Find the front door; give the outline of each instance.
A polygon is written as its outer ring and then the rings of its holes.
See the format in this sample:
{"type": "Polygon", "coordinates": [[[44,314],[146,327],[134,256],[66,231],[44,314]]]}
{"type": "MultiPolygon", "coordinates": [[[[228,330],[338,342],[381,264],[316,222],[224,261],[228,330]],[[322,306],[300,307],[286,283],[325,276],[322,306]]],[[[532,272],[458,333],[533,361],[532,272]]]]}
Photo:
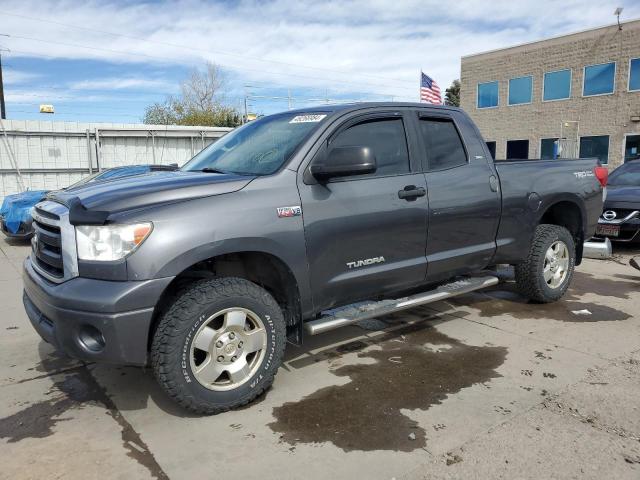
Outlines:
{"type": "Polygon", "coordinates": [[[448,113],[442,111],[431,114],[426,110],[418,116],[417,130],[421,140],[429,204],[429,225],[427,241],[428,281],[444,280],[454,275],[476,271],[487,266],[494,254],[496,247],[495,241],[500,217],[501,203],[497,176],[489,162],[494,161],[489,157],[482,140],[466,118],[457,112],[448,113]]]}
{"type": "Polygon", "coordinates": [[[427,202],[425,178],[418,168],[412,167],[405,127],[406,120],[400,111],[381,114],[358,116],[344,122],[330,134],[321,148],[328,152],[334,147],[361,146],[370,148],[376,160],[377,168],[375,173],[333,179],[324,184],[306,180],[299,185],[301,196],[311,283],[315,309],[322,310],[356,301],[377,297],[386,292],[418,284],[423,281],[426,273],[425,247],[426,243],[427,202]],[[408,195],[401,192],[414,192],[408,195]]]}

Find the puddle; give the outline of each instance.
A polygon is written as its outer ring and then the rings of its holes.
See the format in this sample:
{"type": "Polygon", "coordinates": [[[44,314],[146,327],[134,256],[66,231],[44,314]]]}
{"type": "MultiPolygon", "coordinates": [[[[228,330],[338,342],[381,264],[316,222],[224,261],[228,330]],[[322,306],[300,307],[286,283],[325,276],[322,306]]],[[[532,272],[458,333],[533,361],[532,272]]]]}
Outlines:
{"type": "Polygon", "coordinates": [[[575,295],[582,295],[588,293],[592,293],[599,296],[615,297],[621,299],[629,299],[629,293],[634,292],[640,292],[640,281],[615,280],[611,277],[609,278],[597,277],[589,273],[576,271],[573,277],[569,293],[575,295]]]}
{"type": "MultiPolygon", "coordinates": [[[[330,442],[344,451],[360,450],[365,451],[379,450],[410,451],[424,447],[427,441],[425,430],[401,410],[426,410],[465,388],[500,376],[495,370],[505,361],[507,349],[503,347],[481,346],[469,346],[443,334],[426,324],[418,324],[400,328],[375,340],[375,346],[358,353],[358,358],[374,360],[373,363],[341,366],[331,372],[337,376],[350,378],[350,382],[344,385],[323,388],[297,402],[289,402],[273,409],[276,421],[269,425],[273,431],[281,434],[281,440],[290,444],[330,442]],[[436,350],[425,345],[440,347],[436,350]]],[[[360,342],[345,351],[360,350],[360,342]]]]}
{"type": "Polygon", "coordinates": [[[608,321],[620,321],[629,319],[633,316],[620,310],[599,303],[580,301],[580,297],[588,292],[604,297],[613,297],[628,300],[630,291],[638,291],[640,287],[639,283],[597,278],[592,275],[576,271],[571,286],[564,297],[560,301],[548,304],[536,304],[530,302],[519,294],[514,282],[508,282],[492,288],[451,299],[450,303],[457,306],[469,306],[479,310],[480,317],[491,317],[506,314],[521,319],[551,319],[568,322],[577,322],[582,323],[608,321]],[[572,312],[588,310],[591,314],[577,314],[572,312]]]}
{"type": "Polygon", "coordinates": [[[83,365],[83,363],[77,360],[71,358],[57,351],[54,351],[41,358],[43,359],[33,367],[28,369],[34,371],[50,375],[83,365]]]}
{"type": "MultiPolygon", "coordinates": [[[[74,369],[74,373],[66,376],[59,381],[54,383],[51,389],[44,395],[47,399],[30,405],[23,409],[7,417],[0,419],[0,439],[5,439],[10,443],[19,442],[28,438],[46,438],[56,433],[54,428],[58,423],[72,420],[72,414],[74,410],[83,408],[88,404],[95,404],[103,406],[107,412],[121,427],[121,433],[122,443],[128,455],[146,468],[154,478],[163,480],[168,478],[155,459],[153,455],[138,434],[122,415],[103,389],[95,380],[86,368],[79,367],[74,369]]],[[[43,368],[47,366],[56,367],[62,366],[57,362],[64,362],[53,357],[42,361],[36,369],[43,368]]]]}

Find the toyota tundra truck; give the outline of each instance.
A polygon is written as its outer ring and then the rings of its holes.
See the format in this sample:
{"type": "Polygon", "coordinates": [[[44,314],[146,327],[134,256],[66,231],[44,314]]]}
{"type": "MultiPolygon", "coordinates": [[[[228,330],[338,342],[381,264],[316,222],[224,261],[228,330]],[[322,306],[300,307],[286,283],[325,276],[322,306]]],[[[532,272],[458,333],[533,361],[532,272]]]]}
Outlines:
{"type": "Polygon", "coordinates": [[[155,172],[53,193],[33,209],[35,235],[30,256],[24,263],[24,305],[29,319],[42,338],[70,356],[86,361],[150,366],[163,390],[183,407],[201,414],[214,414],[250,403],[270,386],[283,359],[286,344],[339,327],[496,284],[498,279],[491,267],[501,264],[515,265],[515,280],[522,294],[534,302],[553,302],[563,297],[582,258],[582,242],[595,234],[608,172],[594,159],[494,161],[479,131],[462,109],[422,104],[378,103],[319,107],[276,114],[245,124],[203,150],[176,172],[155,172]]]}

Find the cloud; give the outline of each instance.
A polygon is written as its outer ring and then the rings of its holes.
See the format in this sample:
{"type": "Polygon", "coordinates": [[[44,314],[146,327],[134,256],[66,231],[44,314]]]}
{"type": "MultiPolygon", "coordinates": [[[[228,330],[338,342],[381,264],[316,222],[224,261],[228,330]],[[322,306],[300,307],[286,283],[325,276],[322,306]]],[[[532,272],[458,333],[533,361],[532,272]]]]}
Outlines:
{"type": "MultiPolygon", "coordinates": [[[[123,64],[144,62],[153,65],[169,64],[190,67],[201,65],[205,59],[218,63],[228,71],[238,86],[247,83],[285,87],[327,89],[333,92],[354,92],[358,94],[394,95],[398,99],[416,99],[419,70],[424,69],[444,88],[459,75],[460,56],[615,22],[611,4],[583,0],[504,1],[461,1],[454,2],[403,0],[337,1],[295,0],[220,2],[194,0],[135,3],[90,1],[81,3],[68,1],[5,0],[0,5],[3,32],[13,36],[2,41],[17,55],[100,60],[123,64]],[[36,17],[47,21],[41,22],[26,17],[36,17]]],[[[101,80],[106,88],[125,89],[141,79],[131,78],[101,80]]],[[[640,4],[627,0],[623,18],[640,17],[640,4]]],[[[77,86],[100,85],[100,81],[78,78],[77,86]]]]}
{"type": "Polygon", "coordinates": [[[41,77],[41,75],[35,73],[18,70],[11,68],[4,68],[3,71],[3,83],[6,85],[11,85],[28,83],[41,77]]]}
{"type": "Polygon", "coordinates": [[[65,93],[56,90],[32,88],[25,89],[25,88],[18,89],[12,88],[5,93],[5,98],[7,102],[12,102],[16,103],[25,102],[29,104],[46,103],[54,101],[68,101],[73,99],[73,97],[65,93]]]}
{"type": "Polygon", "coordinates": [[[136,88],[139,89],[162,89],[167,92],[175,91],[177,87],[175,84],[163,80],[155,79],[150,79],[139,77],[113,77],[111,78],[105,78],[94,80],[83,80],[69,83],[67,87],[71,90],[123,90],[136,88]]]}

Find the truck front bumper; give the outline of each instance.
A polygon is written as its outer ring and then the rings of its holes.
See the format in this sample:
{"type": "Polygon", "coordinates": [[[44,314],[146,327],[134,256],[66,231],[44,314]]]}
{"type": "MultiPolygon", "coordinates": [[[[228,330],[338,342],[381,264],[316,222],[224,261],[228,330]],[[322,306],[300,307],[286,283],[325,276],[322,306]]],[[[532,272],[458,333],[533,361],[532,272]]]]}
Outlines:
{"type": "Polygon", "coordinates": [[[35,272],[28,257],[23,264],[23,301],[26,312],[33,326],[43,339],[71,357],[83,360],[125,365],[143,365],[147,363],[149,333],[155,305],[173,277],[139,281],[115,282],[77,277],[60,284],[51,283],[35,272]]]}

